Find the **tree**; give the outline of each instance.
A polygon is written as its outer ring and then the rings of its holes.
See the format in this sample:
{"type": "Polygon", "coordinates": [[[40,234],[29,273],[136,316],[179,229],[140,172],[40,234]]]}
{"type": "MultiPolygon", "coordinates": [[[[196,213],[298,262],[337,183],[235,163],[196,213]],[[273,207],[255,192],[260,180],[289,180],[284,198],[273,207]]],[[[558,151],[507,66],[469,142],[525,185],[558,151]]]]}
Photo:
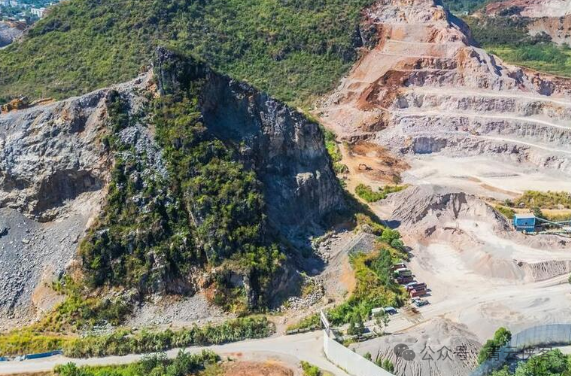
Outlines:
{"type": "Polygon", "coordinates": [[[385,241],[386,243],[391,244],[392,241],[400,239],[401,235],[400,234],[397,230],[393,230],[389,228],[388,228],[383,231],[383,232],[381,236],[381,240],[385,241]]]}
{"type": "Polygon", "coordinates": [[[347,333],[347,334],[352,335],[358,336],[359,337],[364,333],[365,329],[363,321],[360,314],[357,312],[352,315],[347,333]]]}
{"type": "Polygon", "coordinates": [[[384,333],[383,329],[387,327],[390,320],[390,317],[384,312],[379,312],[374,315],[376,325],[377,325],[382,335],[384,333]]]}
{"type": "Polygon", "coordinates": [[[501,326],[495,333],[493,339],[487,341],[482,348],[478,356],[478,363],[480,364],[491,358],[500,348],[510,342],[512,337],[511,332],[507,329],[501,326]]]}
{"type": "Polygon", "coordinates": [[[568,374],[568,370],[569,372],[567,357],[558,350],[553,350],[543,354],[533,357],[526,362],[519,365],[515,372],[515,376],[558,376],[568,374]]]}

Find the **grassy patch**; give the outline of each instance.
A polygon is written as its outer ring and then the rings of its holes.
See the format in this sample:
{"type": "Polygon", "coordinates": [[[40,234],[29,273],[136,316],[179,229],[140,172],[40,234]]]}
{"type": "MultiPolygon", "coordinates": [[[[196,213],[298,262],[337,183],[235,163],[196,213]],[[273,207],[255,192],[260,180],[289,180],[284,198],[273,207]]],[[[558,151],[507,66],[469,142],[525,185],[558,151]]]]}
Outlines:
{"type": "Polygon", "coordinates": [[[131,354],[164,351],[174,348],[198,345],[210,345],[243,340],[253,338],[263,338],[273,334],[274,326],[264,317],[247,317],[228,321],[222,324],[200,327],[196,326],[176,331],[169,330],[162,332],[120,330],[112,334],[95,336],[75,337],[47,333],[37,329],[27,328],[0,335],[0,353],[6,356],[11,356],[51,351],[63,349],[65,355],[73,358],[131,354]]]}
{"type": "Polygon", "coordinates": [[[394,193],[401,191],[407,187],[405,186],[386,186],[375,191],[369,186],[363,184],[359,184],[356,188],[355,193],[361,198],[370,203],[376,202],[385,199],[389,194],[394,193]]]}
{"type": "Polygon", "coordinates": [[[402,252],[391,247],[386,244],[382,244],[380,250],[368,254],[362,253],[358,253],[351,255],[350,262],[355,274],[356,282],[356,287],[352,294],[346,302],[334,308],[330,309],[327,313],[328,317],[332,324],[337,325],[351,322],[355,317],[364,318],[369,317],[372,309],[378,307],[392,306],[399,307],[403,305],[407,298],[405,291],[393,280],[392,264],[407,257],[402,252]]]}
{"type": "Polygon", "coordinates": [[[332,375],[328,372],[321,371],[317,366],[316,366],[307,362],[303,361],[302,360],[301,365],[302,369],[304,373],[304,376],[327,376],[332,375]]]}
{"type": "Polygon", "coordinates": [[[341,162],[342,158],[341,152],[337,143],[335,134],[332,132],[323,128],[322,128],[325,138],[325,145],[328,153],[332,161],[335,163],[341,162]]]}
{"type": "Polygon", "coordinates": [[[513,219],[516,213],[513,209],[502,205],[497,205],[496,204],[495,209],[508,219],[513,219]]]}
{"type": "Polygon", "coordinates": [[[539,207],[542,209],[555,209],[562,208],[571,209],[571,193],[567,192],[561,192],[549,191],[545,192],[535,191],[525,191],[523,195],[514,201],[514,205],[519,207],[524,206],[528,208],[539,207]]]}
{"type": "Polygon", "coordinates": [[[78,367],[73,363],[57,366],[54,371],[54,375],[61,376],[133,376],[150,375],[173,376],[186,376],[195,374],[212,364],[216,364],[220,359],[218,355],[210,351],[204,351],[199,354],[189,354],[181,351],[174,360],[169,359],[163,354],[148,356],[141,360],[133,364],[117,366],[89,367],[88,366],[78,367]]]}
{"type": "Polygon", "coordinates": [[[288,326],[286,332],[294,332],[308,330],[315,330],[321,328],[321,322],[320,315],[317,313],[308,316],[302,319],[296,323],[288,326]]]}

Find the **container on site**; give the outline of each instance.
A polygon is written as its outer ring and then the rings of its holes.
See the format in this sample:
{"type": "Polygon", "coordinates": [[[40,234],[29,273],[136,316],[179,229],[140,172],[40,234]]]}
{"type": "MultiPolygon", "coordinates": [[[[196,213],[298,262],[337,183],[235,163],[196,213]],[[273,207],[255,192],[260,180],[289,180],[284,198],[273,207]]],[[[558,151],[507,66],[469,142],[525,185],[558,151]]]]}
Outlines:
{"type": "Polygon", "coordinates": [[[515,214],[513,220],[513,224],[516,230],[520,231],[524,231],[531,232],[535,231],[536,225],[536,218],[534,214],[515,214]]]}

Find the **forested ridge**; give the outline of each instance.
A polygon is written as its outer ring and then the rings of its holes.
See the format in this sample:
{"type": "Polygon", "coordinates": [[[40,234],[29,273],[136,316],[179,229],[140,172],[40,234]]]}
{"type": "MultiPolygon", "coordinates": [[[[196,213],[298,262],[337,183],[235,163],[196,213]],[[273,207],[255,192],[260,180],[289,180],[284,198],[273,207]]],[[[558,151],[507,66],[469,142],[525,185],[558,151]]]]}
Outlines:
{"type": "Polygon", "coordinates": [[[0,96],[4,101],[17,96],[66,98],[133,78],[140,70],[151,62],[152,52],[159,44],[199,56],[214,67],[238,79],[246,81],[280,99],[298,104],[330,89],[357,58],[356,48],[360,43],[358,27],[362,9],[371,4],[375,0],[360,0],[348,2],[341,0],[69,0],[53,7],[48,15],[31,29],[25,39],[0,52],[0,96]]]}

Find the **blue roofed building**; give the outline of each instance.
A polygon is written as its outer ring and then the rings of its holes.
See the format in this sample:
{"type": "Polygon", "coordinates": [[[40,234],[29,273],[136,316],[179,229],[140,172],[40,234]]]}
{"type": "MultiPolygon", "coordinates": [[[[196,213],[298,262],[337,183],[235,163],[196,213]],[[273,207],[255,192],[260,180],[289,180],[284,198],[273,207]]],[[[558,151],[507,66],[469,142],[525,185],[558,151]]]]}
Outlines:
{"type": "Polygon", "coordinates": [[[536,223],[536,218],[534,214],[515,214],[513,220],[513,224],[516,230],[520,231],[524,231],[531,232],[535,231],[536,223]]]}

